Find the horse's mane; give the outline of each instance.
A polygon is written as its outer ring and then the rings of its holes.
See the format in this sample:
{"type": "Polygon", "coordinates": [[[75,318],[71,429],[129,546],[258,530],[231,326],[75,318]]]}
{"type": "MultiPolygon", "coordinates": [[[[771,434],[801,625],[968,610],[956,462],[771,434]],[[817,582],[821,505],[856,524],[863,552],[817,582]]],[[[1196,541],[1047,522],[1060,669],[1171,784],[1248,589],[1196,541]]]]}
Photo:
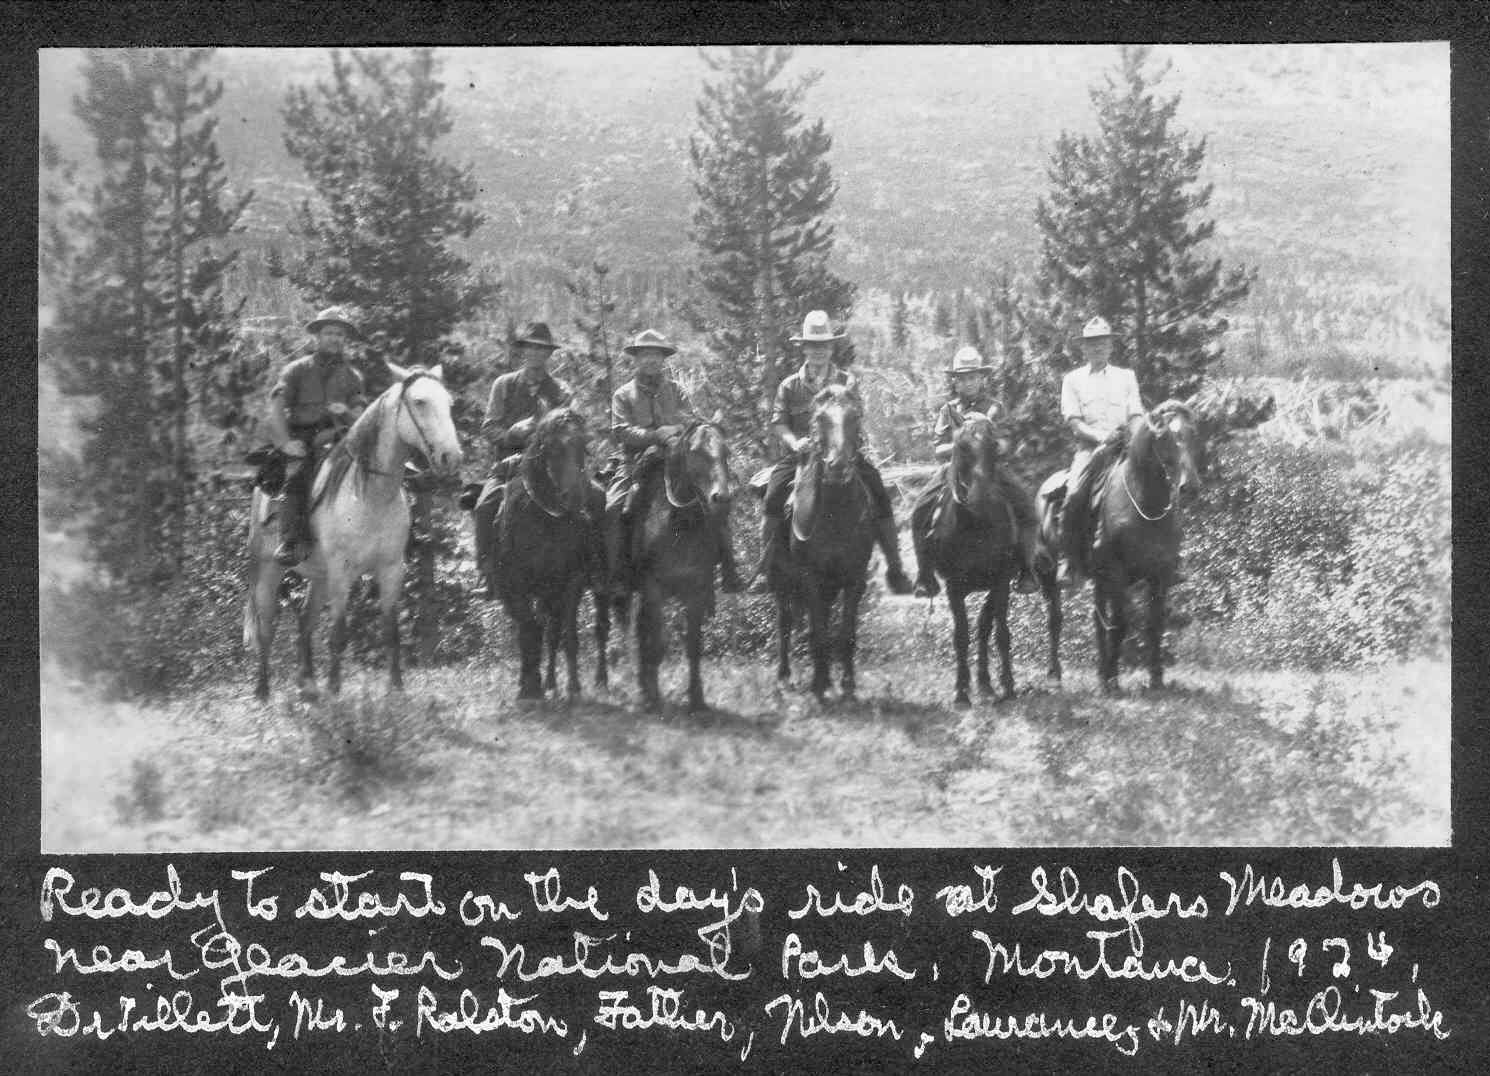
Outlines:
{"type": "Polygon", "coordinates": [[[355,464],[357,469],[359,485],[368,473],[376,473],[375,458],[385,419],[384,412],[389,409],[395,388],[407,387],[416,378],[427,374],[428,370],[421,365],[408,368],[407,375],[384,390],[357,418],[346,435],[334,445],[325,465],[325,477],[318,500],[329,498],[338,491],[355,464]]]}
{"type": "Polygon", "coordinates": [[[571,407],[565,406],[548,412],[538,421],[524,449],[523,456],[525,462],[540,459],[547,453],[550,442],[559,437],[584,432],[586,427],[584,417],[571,407]]]}

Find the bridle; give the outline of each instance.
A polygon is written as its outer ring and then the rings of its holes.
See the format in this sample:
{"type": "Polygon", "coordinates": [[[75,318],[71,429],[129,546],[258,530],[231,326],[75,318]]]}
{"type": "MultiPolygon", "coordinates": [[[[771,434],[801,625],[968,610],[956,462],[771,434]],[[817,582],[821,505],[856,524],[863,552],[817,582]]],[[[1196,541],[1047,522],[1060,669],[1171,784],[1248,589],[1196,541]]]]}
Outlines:
{"type": "Polygon", "coordinates": [[[433,445],[415,410],[408,402],[408,390],[412,383],[421,378],[434,378],[428,371],[418,370],[409,373],[401,383],[398,405],[396,409],[395,423],[399,412],[407,412],[422,443],[422,447],[419,450],[427,462],[433,463],[433,445]]]}
{"type": "MultiPolygon", "coordinates": [[[[553,506],[545,502],[535,486],[530,480],[527,467],[522,467],[519,472],[523,487],[527,493],[530,500],[551,518],[563,518],[571,513],[561,505],[553,506]]],[[[543,453],[541,461],[535,458],[530,462],[540,465],[544,476],[556,490],[558,485],[553,476],[546,453],[543,453]]]]}
{"type": "MultiPolygon", "coordinates": [[[[663,483],[664,491],[668,504],[674,509],[686,509],[704,506],[701,492],[694,486],[691,500],[680,500],[674,488],[669,469],[664,465],[663,483]]],[[[690,450],[689,444],[696,431],[703,427],[713,427],[711,423],[701,420],[696,420],[686,427],[679,435],[677,448],[669,451],[679,451],[686,457],[690,450]]]]}
{"type": "MultiPolygon", "coordinates": [[[[1127,468],[1123,466],[1121,474],[1124,490],[1134,509],[1143,520],[1151,522],[1161,521],[1173,511],[1175,502],[1171,475],[1161,455],[1156,449],[1154,457],[1159,466],[1168,495],[1168,504],[1155,515],[1150,515],[1144,511],[1133,494],[1127,480],[1127,468]]],[[[1155,424],[1152,415],[1145,414],[1145,422],[1150,433],[1156,441],[1172,437],[1173,433],[1155,424]]]]}

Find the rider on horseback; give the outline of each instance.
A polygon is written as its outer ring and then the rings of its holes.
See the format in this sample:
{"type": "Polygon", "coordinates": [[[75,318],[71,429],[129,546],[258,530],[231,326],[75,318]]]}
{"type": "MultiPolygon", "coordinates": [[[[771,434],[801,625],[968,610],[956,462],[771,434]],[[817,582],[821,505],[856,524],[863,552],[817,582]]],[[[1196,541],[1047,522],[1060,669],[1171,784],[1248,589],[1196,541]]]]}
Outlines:
{"type": "MultiPolygon", "coordinates": [[[[834,344],[846,334],[834,332],[826,311],[814,310],[805,316],[801,333],[790,338],[802,348],[804,361],[800,369],[783,380],[778,387],[771,420],[772,428],[788,451],[771,470],[764,501],[761,560],[755,569],[758,580],[752,590],[761,593],[770,592],[770,571],[784,557],[784,509],[792,487],[800,454],[811,445],[810,433],[814,399],[823,388],[837,383],[856,390],[856,378],[832,362],[834,344]]],[[[876,536],[885,556],[887,585],[895,594],[908,594],[913,589],[903,570],[898,548],[898,538],[890,501],[879,472],[862,453],[856,456],[857,470],[869,494],[876,519],[876,536]]]]}
{"type": "Polygon", "coordinates": [[[1066,374],[1062,383],[1062,414],[1078,444],[1065,484],[1067,491],[1059,518],[1063,559],[1059,576],[1062,585],[1075,586],[1083,580],[1087,547],[1101,542],[1102,534],[1092,535],[1091,493],[1094,485],[1109,468],[1122,447],[1130,420],[1145,414],[1134,372],[1108,363],[1112,348],[1112,329],[1102,317],[1093,317],[1084,327],[1081,347],[1086,364],[1066,374]]]}
{"type": "MultiPolygon", "coordinates": [[[[669,442],[682,435],[694,410],[684,390],[666,373],[665,360],[678,351],[661,333],[651,329],[641,331],[622,350],[635,360],[636,375],[613,393],[611,413],[611,436],[622,448],[622,459],[607,490],[605,532],[606,554],[614,592],[625,591],[623,561],[642,484],[641,480],[646,463],[659,458],[669,442]]],[[[721,590],[733,594],[742,589],[727,521],[722,524],[718,535],[721,590]]]]}
{"type": "Polygon", "coordinates": [[[269,396],[268,431],[273,444],[290,462],[287,468],[279,513],[281,540],[274,553],[276,561],[286,567],[297,565],[308,555],[308,511],[311,488],[317,465],[340,432],[345,430],[367,404],[362,378],[344,354],[347,341],[360,339],[360,333],[346,309],[331,306],[306,326],[315,339],[315,353],[287,363],[269,396]]]}
{"type": "Polygon", "coordinates": [[[516,471],[523,449],[538,419],[547,411],[567,405],[573,396],[567,385],[552,376],[547,369],[552,352],[558,348],[546,323],[530,322],[512,343],[513,357],[519,367],[494,379],[480,432],[493,450],[493,464],[472,511],[477,568],[485,588],[482,595],[489,600],[497,596],[493,580],[495,523],[506,482],[516,471]]]}
{"type": "MultiPolygon", "coordinates": [[[[938,413],[933,434],[937,459],[950,460],[956,433],[970,414],[981,413],[995,419],[1004,409],[989,393],[987,376],[993,369],[972,346],[965,346],[958,351],[946,371],[952,382],[953,394],[938,413]]],[[[1000,462],[995,467],[995,475],[1004,498],[1014,511],[1022,564],[1017,586],[1022,593],[1037,591],[1038,519],[1033,498],[1021,482],[1000,462]]],[[[918,566],[915,593],[917,597],[931,597],[941,591],[925,547],[931,533],[934,513],[948,487],[948,468],[944,465],[917,499],[911,514],[912,535],[918,566]]]]}

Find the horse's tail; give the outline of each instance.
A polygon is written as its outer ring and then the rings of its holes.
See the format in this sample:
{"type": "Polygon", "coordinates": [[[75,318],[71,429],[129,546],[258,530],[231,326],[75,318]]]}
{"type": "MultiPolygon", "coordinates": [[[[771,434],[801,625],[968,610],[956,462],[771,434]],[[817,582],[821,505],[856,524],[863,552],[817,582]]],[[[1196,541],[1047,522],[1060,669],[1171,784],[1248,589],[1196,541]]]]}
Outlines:
{"type": "Polygon", "coordinates": [[[257,641],[257,625],[258,619],[255,595],[257,589],[252,580],[250,581],[245,602],[243,633],[243,647],[248,650],[252,649],[257,641]]]}

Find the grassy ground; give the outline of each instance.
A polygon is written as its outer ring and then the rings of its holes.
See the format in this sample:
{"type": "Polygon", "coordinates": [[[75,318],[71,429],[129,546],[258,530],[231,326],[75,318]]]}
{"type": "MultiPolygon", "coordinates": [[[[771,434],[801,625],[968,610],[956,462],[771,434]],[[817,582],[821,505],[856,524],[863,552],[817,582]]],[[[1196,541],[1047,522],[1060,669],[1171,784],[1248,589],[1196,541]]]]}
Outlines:
{"type": "MultiPolygon", "coordinates": [[[[818,705],[798,689],[778,691],[765,655],[710,659],[705,673],[713,713],[695,718],[675,708],[658,718],[636,712],[633,664],[619,663],[610,693],[517,707],[514,670],[504,654],[468,667],[411,671],[407,695],[385,697],[381,671],[356,670],[341,700],[311,706],[292,697],[283,666],[270,704],[252,702],[247,677],[156,708],[98,702],[50,668],[43,675],[43,847],[46,851],[556,847],[991,846],[1037,844],[1444,844],[1449,838],[1449,684],[1447,660],[1422,660],[1363,671],[1214,671],[1179,661],[1162,693],[1142,691],[1143,673],[1128,671],[1121,699],[1099,697],[1088,665],[1068,655],[1065,686],[1046,688],[1036,639],[1016,654],[1017,699],[952,710],[950,656],[942,647],[946,614],[903,607],[867,636],[858,703],[818,705]]],[[[685,674],[674,650],[664,671],[664,692],[681,700],[685,674]]],[[[796,683],[809,674],[799,658],[796,683]]]]}

